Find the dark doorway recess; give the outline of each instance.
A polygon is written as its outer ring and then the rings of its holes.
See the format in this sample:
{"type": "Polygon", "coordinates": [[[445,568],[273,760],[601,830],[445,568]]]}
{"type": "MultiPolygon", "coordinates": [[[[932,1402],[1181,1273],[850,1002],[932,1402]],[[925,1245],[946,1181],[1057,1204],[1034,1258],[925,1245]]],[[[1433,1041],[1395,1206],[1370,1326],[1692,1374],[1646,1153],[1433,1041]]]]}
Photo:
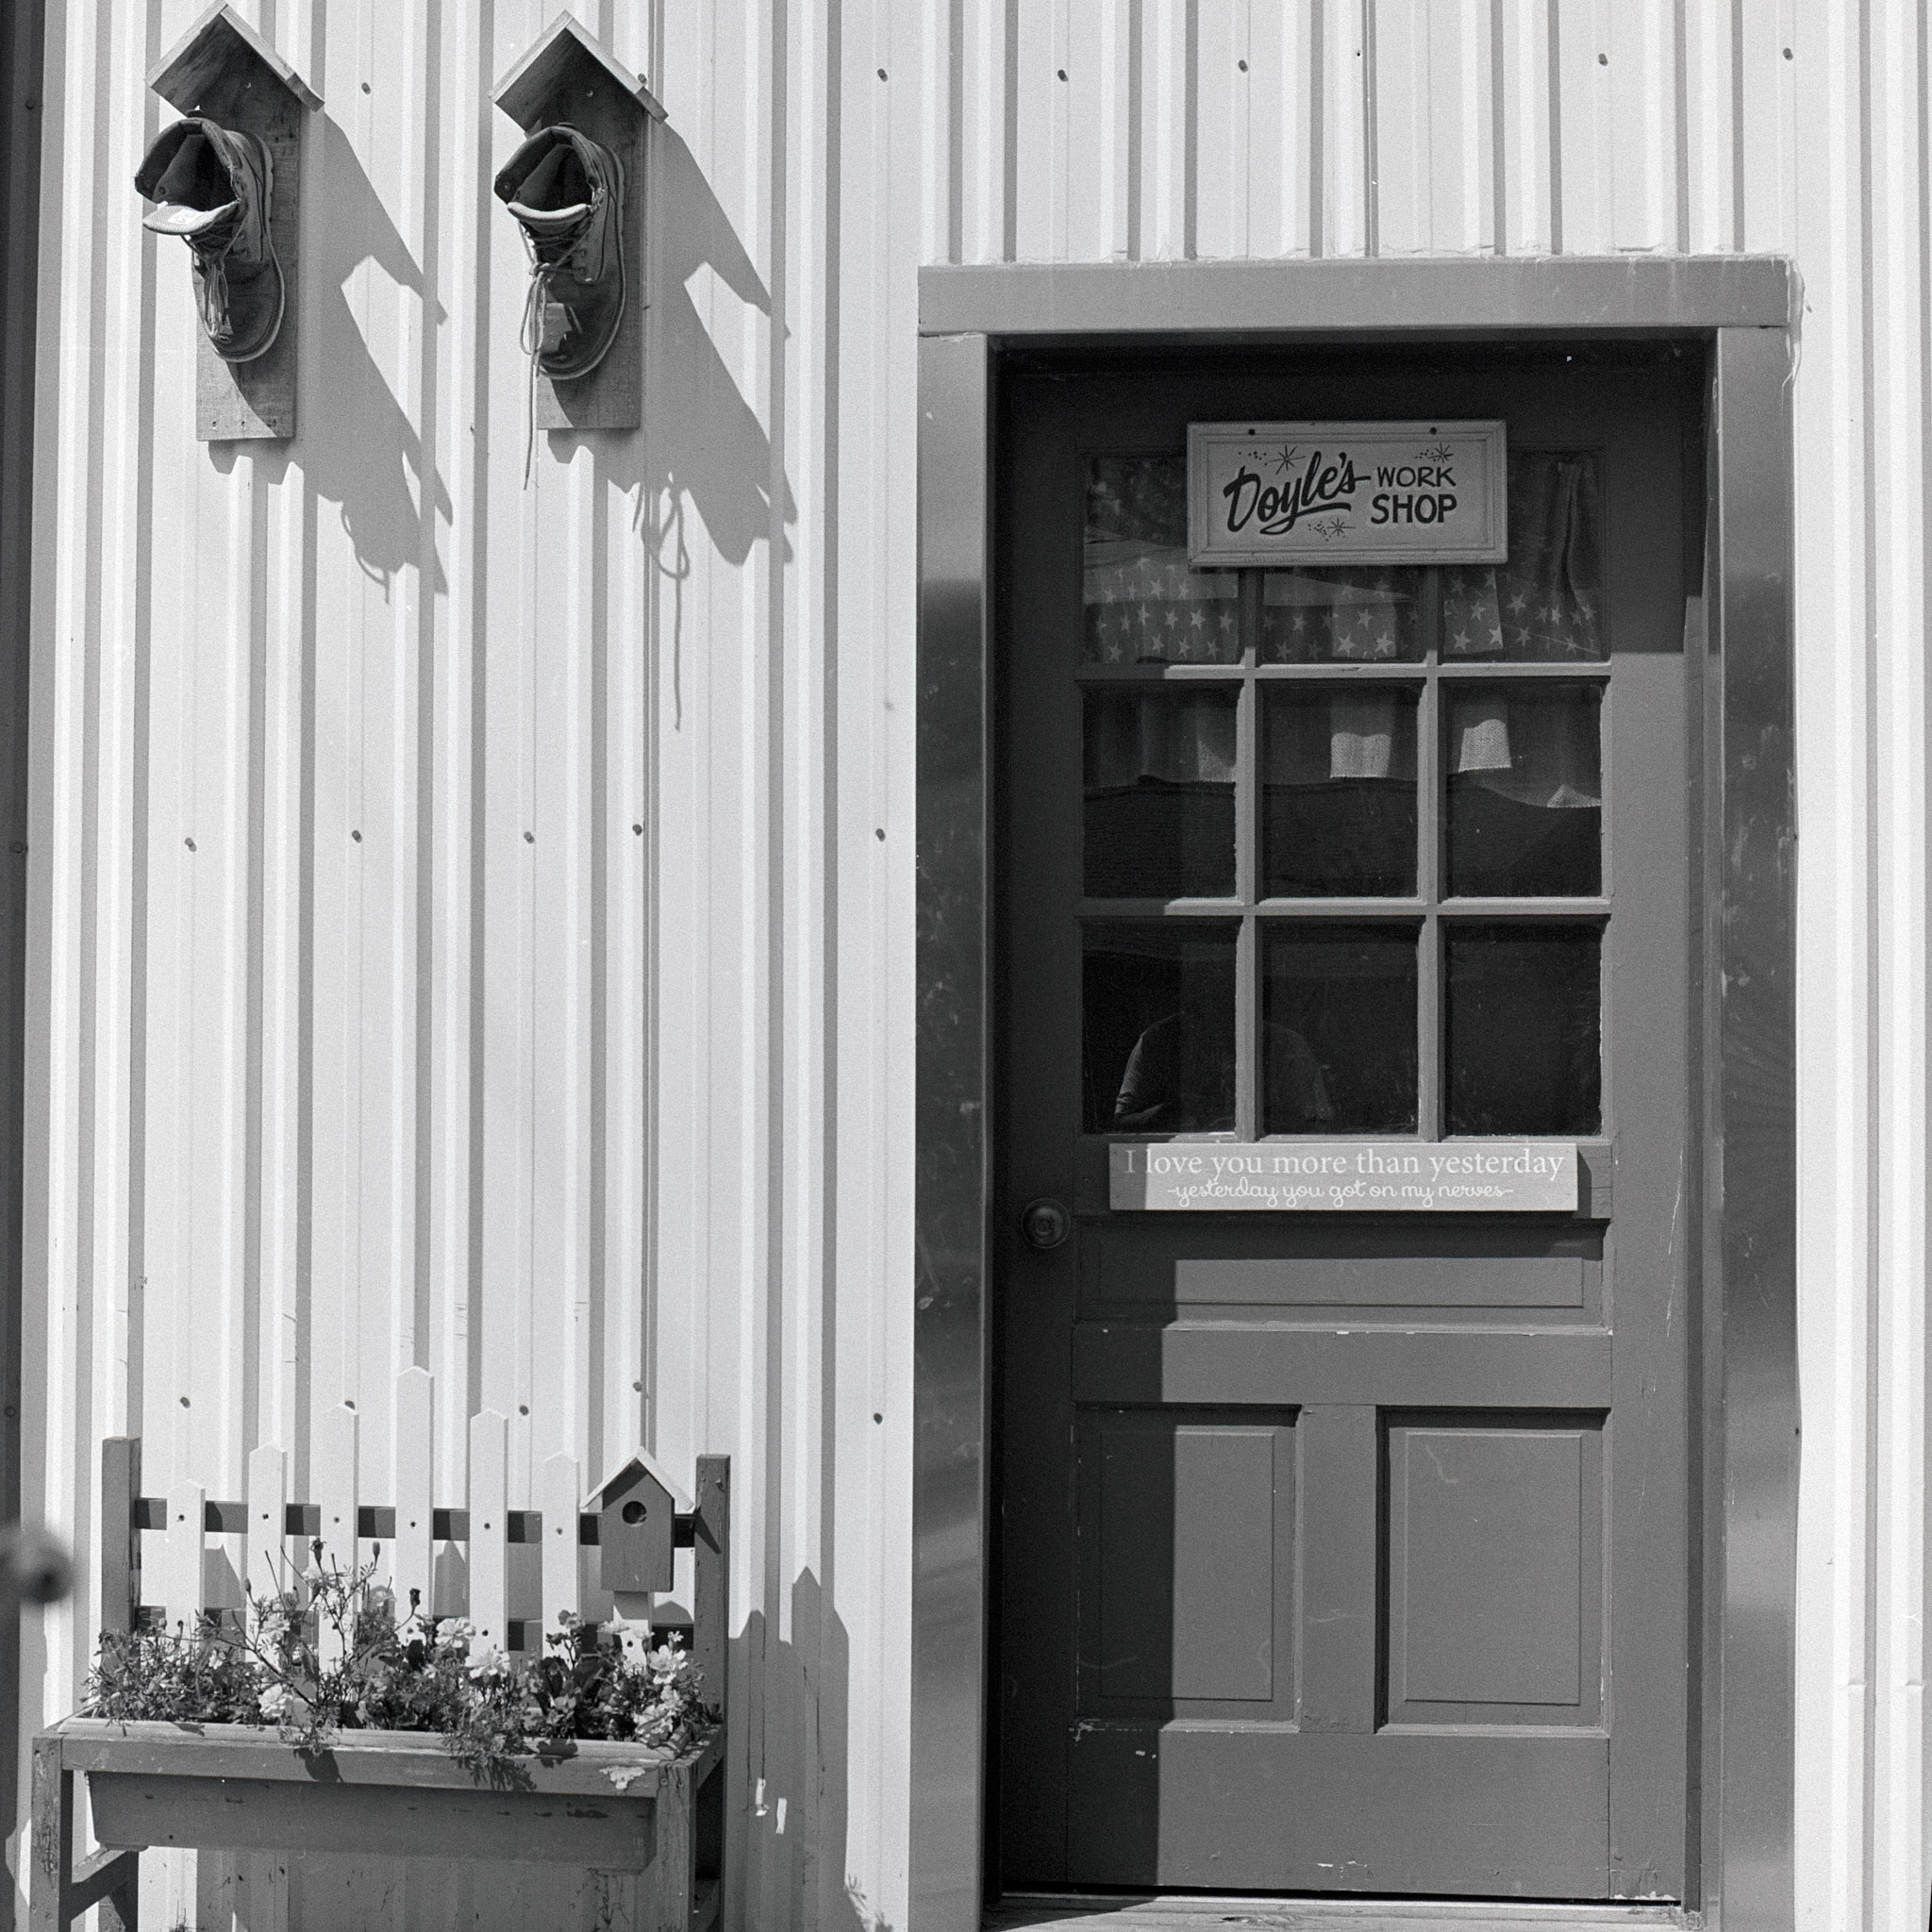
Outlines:
{"type": "Polygon", "coordinates": [[[991,1445],[988,1830],[994,1888],[1695,1900],[1703,1623],[1702,1277],[1688,1228],[1701,1216],[1705,735],[1700,636],[1707,363],[1700,343],[1014,355],[1007,363],[994,448],[991,1445]],[[1507,564],[1208,574],[1188,568],[1183,453],[1190,421],[1506,419],[1514,514],[1507,564]],[[1586,1175],[1576,1214],[1140,1213],[1108,1207],[1108,1150],[1121,1141],[1249,1141],[1366,1136],[1578,1143],[1586,1175]],[[1066,1205],[1072,1237],[1042,1248],[1023,1235],[1022,1208],[1043,1197],[1066,1205]]]}

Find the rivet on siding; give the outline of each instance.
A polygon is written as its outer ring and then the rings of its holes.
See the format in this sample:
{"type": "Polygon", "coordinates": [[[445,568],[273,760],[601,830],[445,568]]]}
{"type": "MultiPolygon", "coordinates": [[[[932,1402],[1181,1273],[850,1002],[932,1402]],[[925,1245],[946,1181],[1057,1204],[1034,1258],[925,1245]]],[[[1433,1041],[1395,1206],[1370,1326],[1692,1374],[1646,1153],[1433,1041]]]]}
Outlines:
{"type": "Polygon", "coordinates": [[[1058,79],[1062,82],[1066,82],[1068,78],[1067,71],[1063,68],[1057,70],[1058,79]]]}
{"type": "Polygon", "coordinates": [[[360,842],[362,839],[362,835],[358,829],[352,829],[351,838],[356,842],[360,842]]]}
{"type": "Polygon", "coordinates": [[[886,838],[886,834],[883,828],[875,828],[875,839],[880,841],[884,841],[886,838]]]}
{"type": "Polygon", "coordinates": [[[1608,66],[1608,57],[1607,53],[1600,53],[1597,58],[1599,66],[1608,66]]]}
{"type": "Polygon", "coordinates": [[[1783,58],[1788,61],[1793,59],[1793,52],[1791,48],[1788,46],[1782,50],[1783,58]]]}
{"type": "Polygon", "coordinates": [[[1244,58],[1238,61],[1238,65],[1239,71],[1245,73],[1249,71],[1247,62],[1244,58]]]}
{"type": "Polygon", "coordinates": [[[882,1414],[874,1411],[873,1419],[875,1424],[882,1424],[883,1420],[882,1414]]]}
{"type": "Polygon", "coordinates": [[[519,1414],[526,1416],[529,1412],[527,1405],[519,1405],[519,1414]]]}
{"type": "Polygon", "coordinates": [[[641,836],[644,830],[642,824],[633,824],[633,831],[635,835],[641,836]]]}
{"type": "Polygon", "coordinates": [[[365,94],[371,93],[372,90],[371,83],[365,80],[361,83],[360,88],[361,92],[365,94]]]}
{"type": "Polygon", "coordinates": [[[185,1394],[178,1397],[179,1405],[185,1408],[192,1407],[191,1398],[185,1394]]]}
{"type": "Polygon", "coordinates": [[[524,834],[524,839],[526,843],[534,843],[534,833],[526,829],[524,834]]]}
{"type": "Polygon", "coordinates": [[[641,1392],[643,1385],[641,1380],[634,1380],[632,1387],[634,1392],[641,1392]]]}
{"type": "Polygon", "coordinates": [[[184,839],[184,844],[189,851],[192,852],[197,849],[194,840],[191,836],[184,839]]]}
{"type": "Polygon", "coordinates": [[[877,70],[877,76],[880,81],[885,81],[888,77],[887,70],[882,67],[877,70]]]}

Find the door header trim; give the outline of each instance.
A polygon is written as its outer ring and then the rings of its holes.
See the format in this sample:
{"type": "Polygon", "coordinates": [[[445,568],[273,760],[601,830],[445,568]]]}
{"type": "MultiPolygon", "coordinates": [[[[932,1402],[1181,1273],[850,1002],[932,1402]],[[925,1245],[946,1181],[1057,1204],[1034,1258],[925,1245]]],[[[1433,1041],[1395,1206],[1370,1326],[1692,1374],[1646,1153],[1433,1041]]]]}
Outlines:
{"type": "Polygon", "coordinates": [[[1649,257],[1241,261],[1076,264],[1021,263],[930,266],[920,271],[920,327],[923,335],[981,334],[997,338],[1141,338],[1212,331],[1217,339],[1303,340],[1332,330],[1359,341],[1365,334],[1701,334],[1719,328],[1790,328],[1802,294],[1795,268],[1783,257],[1649,257]]]}

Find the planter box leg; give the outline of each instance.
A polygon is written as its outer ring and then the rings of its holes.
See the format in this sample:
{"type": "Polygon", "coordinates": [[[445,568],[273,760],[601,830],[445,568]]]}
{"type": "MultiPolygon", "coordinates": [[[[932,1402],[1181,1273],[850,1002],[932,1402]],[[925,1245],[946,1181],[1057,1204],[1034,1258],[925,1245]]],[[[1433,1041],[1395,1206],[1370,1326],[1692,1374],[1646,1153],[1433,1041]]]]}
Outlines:
{"type": "Polygon", "coordinates": [[[32,1838],[29,1917],[31,1932],[65,1932],[64,1893],[72,1864],[74,1812],[73,1774],[63,1769],[61,1741],[57,1738],[39,1737],[34,1741],[32,1770],[32,1838]]]}
{"type": "Polygon", "coordinates": [[[77,1872],[73,1863],[75,1810],[75,1774],[64,1767],[61,1740],[45,1736],[35,1739],[33,1759],[29,1932],[63,1932],[81,1915],[98,1904],[101,1932],[139,1932],[139,1851],[104,1849],[89,1857],[77,1872]]]}
{"type": "Polygon", "coordinates": [[[641,1932],[691,1932],[695,1886],[691,1774],[688,1766],[679,1765],[667,1777],[653,1807],[654,1851],[651,1862],[641,1874],[639,1890],[641,1932]]]}

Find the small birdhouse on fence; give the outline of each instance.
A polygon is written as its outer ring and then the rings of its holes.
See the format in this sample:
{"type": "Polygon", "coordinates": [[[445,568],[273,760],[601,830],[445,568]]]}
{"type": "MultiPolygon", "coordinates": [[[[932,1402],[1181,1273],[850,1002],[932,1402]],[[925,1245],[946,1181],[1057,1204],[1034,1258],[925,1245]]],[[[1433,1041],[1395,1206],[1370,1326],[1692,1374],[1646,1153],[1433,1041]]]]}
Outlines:
{"type": "Polygon", "coordinates": [[[599,1517],[599,1582],[618,1598],[669,1591],[673,1586],[677,1516],[692,1514],[694,1506],[655,1457],[641,1448],[633,1452],[591,1492],[583,1507],[599,1517]]]}

